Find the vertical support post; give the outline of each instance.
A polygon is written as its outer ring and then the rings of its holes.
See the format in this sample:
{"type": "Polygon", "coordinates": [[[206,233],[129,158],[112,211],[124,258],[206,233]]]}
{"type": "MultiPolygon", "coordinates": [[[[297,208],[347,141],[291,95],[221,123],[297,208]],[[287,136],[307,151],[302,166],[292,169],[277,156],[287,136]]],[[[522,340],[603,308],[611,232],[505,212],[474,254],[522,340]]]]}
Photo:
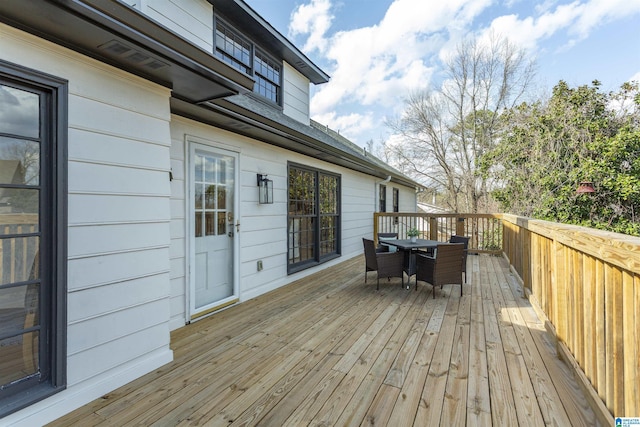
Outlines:
{"type": "Polygon", "coordinates": [[[438,221],[436,217],[432,216],[430,217],[429,218],[429,239],[432,240],[438,240],[438,221]]]}
{"type": "Polygon", "coordinates": [[[463,236],[465,235],[465,218],[463,217],[458,217],[456,223],[456,235],[463,236]]]}
{"type": "Polygon", "coordinates": [[[377,248],[378,242],[378,227],[379,215],[376,211],[373,214],[373,239],[376,246],[377,248]]]}

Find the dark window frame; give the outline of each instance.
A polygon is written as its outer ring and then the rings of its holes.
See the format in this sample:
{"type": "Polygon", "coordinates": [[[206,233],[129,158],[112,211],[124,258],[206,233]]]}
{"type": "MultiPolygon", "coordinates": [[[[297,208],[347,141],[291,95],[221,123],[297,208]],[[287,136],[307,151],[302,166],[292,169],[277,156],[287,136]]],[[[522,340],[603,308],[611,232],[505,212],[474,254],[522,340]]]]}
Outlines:
{"type": "Polygon", "coordinates": [[[295,163],[289,161],[287,171],[287,266],[287,272],[290,274],[301,271],[305,269],[313,267],[341,256],[341,222],[342,218],[341,187],[341,175],[324,170],[295,163]],[[292,215],[290,207],[292,202],[291,196],[290,177],[293,170],[314,174],[313,195],[314,198],[311,213],[304,215],[292,215]],[[291,262],[290,254],[292,250],[292,231],[290,228],[294,218],[304,218],[315,219],[313,229],[313,258],[304,260],[297,262],[291,262]],[[337,180],[335,191],[336,191],[335,198],[336,207],[333,213],[322,213],[320,194],[321,177],[329,177],[337,180]],[[332,217],[335,218],[335,251],[323,254],[321,246],[323,242],[322,239],[322,218],[332,217]]]}
{"type": "Polygon", "coordinates": [[[47,282],[49,286],[41,287],[39,310],[40,318],[39,359],[38,381],[27,380],[22,384],[5,389],[6,393],[0,393],[0,417],[18,411],[65,389],[67,380],[67,217],[68,187],[67,183],[68,99],[68,81],[63,79],[15,64],[0,60],[0,79],[3,83],[23,90],[30,89],[44,100],[40,105],[41,131],[40,139],[50,143],[41,145],[40,164],[40,185],[39,230],[40,240],[39,253],[40,277],[42,282],[47,282]]]}
{"type": "MultiPolygon", "coordinates": [[[[399,212],[399,189],[394,187],[392,190],[393,192],[392,198],[393,210],[394,213],[399,212]]],[[[398,220],[398,216],[394,216],[394,224],[398,224],[399,218],[398,220]]]]}
{"type": "Polygon", "coordinates": [[[379,212],[386,212],[386,198],[387,189],[386,185],[380,184],[379,187],[379,212]]]}
{"type": "Polygon", "coordinates": [[[264,49],[260,47],[250,38],[245,35],[219,15],[214,14],[213,31],[214,37],[213,50],[213,54],[224,62],[237,69],[254,78],[255,81],[252,93],[262,100],[280,107],[282,106],[283,93],[282,92],[283,68],[282,61],[278,60],[264,49]],[[218,49],[218,25],[225,30],[223,31],[235,39],[247,44],[249,49],[248,56],[248,62],[244,62],[235,57],[230,52],[218,49]],[[277,74],[277,81],[272,78],[266,73],[258,71],[257,66],[258,59],[264,63],[271,63],[278,68],[272,71],[277,74]],[[275,86],[274,97],[267,96],[267,92],[272,92],[266,89],[269,84],[275,86]],[[242,64],[235,67],[235,63],[242,64]]]}

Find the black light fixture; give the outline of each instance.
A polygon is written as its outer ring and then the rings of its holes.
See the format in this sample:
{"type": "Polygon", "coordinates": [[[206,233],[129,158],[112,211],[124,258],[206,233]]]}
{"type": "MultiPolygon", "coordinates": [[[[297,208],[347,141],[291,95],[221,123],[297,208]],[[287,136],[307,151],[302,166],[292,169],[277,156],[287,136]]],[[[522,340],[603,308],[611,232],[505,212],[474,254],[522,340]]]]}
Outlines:
{"type": "Polygon", "coordinates": [[[578,188],[576,189],[576,193],[581,194],[588,194],[595,193],[595,189],[592,182],[584,181],[580,182],[578,188]]]}
{"type": "Polygon", "coordinates": [[[259,194],[259,204],[273,204],[273,181],[267,178],[267,174],[257,174],[257,183],[259,194]]]}

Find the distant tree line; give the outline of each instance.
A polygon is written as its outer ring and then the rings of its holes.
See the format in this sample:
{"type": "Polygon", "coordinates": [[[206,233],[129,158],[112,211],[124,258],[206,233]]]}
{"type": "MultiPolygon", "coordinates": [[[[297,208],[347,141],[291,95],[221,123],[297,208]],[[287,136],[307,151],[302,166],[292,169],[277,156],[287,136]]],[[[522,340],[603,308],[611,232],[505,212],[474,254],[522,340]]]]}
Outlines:
{"type": "Polygon", "coordinates": [[[627,82],[616,92],[603,93],[600,82],[573,88],[563,81],[559,82],[548,96],[533,98],[530,93],[534,77],[535,63],[505,39],[492,37],[489,42],[467,41],[461,44],[446,63],[446,75],[441,88],[418,91],[407,96],[403,115],[387,123],[401,140],[382,144],[378,152],[385,160],[437,192],[440,203],[453,211],[476,213],[500,211],[565,223],[577,224],[640,236],[640,91],[637,82],[627,82]],[[581,182],[590,182],[596,190],[592,193],[579,193],[575,191],[581,182]]]}

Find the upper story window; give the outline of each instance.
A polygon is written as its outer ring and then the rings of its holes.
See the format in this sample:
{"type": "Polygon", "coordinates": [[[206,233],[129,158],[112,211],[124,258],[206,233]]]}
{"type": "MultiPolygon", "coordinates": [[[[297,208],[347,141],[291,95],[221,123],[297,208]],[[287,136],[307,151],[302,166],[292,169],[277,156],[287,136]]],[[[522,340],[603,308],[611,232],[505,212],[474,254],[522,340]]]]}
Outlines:
{"type": "Polygon", "coordinates": [[[215,55],[221,60],[247,74],[251,74],[251,44],[219,21],[216,22],[215,45],[215,55]]]}
{"type": "Polygon", "coordinates": [[[275,103],[280,104],[280,66],[277,64],[263,53],[256,49],[256,52],[254,57],[255,75],[256,81],[254,91],[275,103]]]}
{"type": "Polygon", "coordinates": [[[237,69],[245,73],[253,76],[256,80],[253,91],[272,102],[281,105],[281,65],[269,56],[248,39],[217,18],[215,24],[215,56],[237,69]]]}

